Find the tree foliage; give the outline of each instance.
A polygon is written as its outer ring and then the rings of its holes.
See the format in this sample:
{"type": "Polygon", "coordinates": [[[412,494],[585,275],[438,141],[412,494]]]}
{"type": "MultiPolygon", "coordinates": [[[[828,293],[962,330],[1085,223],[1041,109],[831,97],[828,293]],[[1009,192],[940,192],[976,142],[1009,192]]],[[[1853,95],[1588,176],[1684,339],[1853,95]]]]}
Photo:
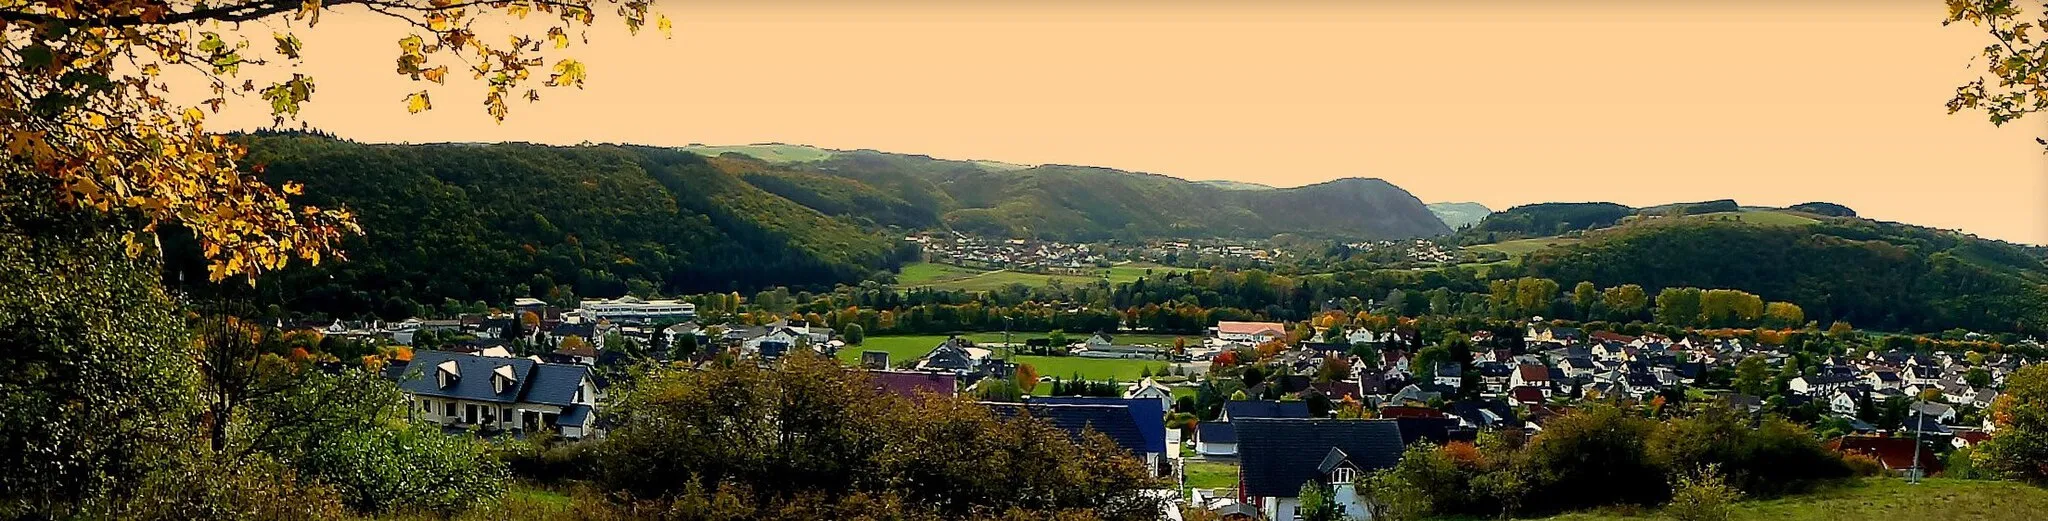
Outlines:
{"type": "MultiPolygon", "coordinates": [[[[1964,21],[1987,33],[1991,40],[1981,53],[1984,75],[1957,88],[1955,95],[1947,104],[1950,114],[1965,110],[1982,111],[1994,125],[2001,125],[2036,112],[2048,111],[2048,38],[2039,33],[2048,30],[2048,3],[2038,4],[2030,14],[2021,0],[1947,0],[1948,15],[1942,22],[1944,26],[1964,21]]],[[[2048,147],[2048,138],[2036,138],[2044,147],[2048,147]]]]}
{"type": "Polygon", "coordinates": [[[1975,460],[1984,469],[2035,484],[2048,483],[2048,366],[2038,364],[2024,368],[2008,377],[2005,389],[1990,411],[1990,419],[1998,428],[1991,438],[1978,447],[1975,460]]]}

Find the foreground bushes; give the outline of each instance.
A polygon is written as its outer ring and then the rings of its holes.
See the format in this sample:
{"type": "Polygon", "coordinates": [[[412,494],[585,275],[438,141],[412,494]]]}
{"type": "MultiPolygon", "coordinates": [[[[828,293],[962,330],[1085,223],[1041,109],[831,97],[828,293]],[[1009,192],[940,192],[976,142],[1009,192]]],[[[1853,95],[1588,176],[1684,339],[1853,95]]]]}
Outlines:
{"type": "Polygon", "coordinates": [[[1850,476],[1851,468],[1802,427],[1775,417],[1755,419],[1717,403],[1691,417],[1659,422],[1613,406],[1592,405],[1550,422],[1542,432],[1522,444],[1514,434],[1486,434],[1476,444],[1456,442],[1442,446],[1424,444],[1411,447],[1397,466],[1376,476],[1365,486],[1398,518],[1451,515],[1498,516],[1551,513],[1615,505],[1649,507],[1671,500],[1677,483],[1689,503],[1710,504],[1719,486],[1740,495],[1763,497],[1806,491],[1821,483],[1850,476]]]}

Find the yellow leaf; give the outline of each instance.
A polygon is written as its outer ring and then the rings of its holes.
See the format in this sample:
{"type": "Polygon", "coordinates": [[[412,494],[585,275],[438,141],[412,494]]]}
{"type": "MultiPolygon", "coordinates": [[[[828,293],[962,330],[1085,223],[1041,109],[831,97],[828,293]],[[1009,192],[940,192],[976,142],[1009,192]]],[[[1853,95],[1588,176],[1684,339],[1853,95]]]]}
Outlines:
{"type": "Polygon", "coordinates": [[[422,75],[428,80],[440,84],[445,84],[445,79],[449,69],[444,65],[422,71],[422,75]]]}
{"type": "Polygon", "coordinates": [[[408,95],[406,99],[407,106],[409,113],[418,113],[430,109],[432,105],[425,90],[408,95]]]}
{"type": "Polygon", "coordinates": [[[297,182],[288,182],[283,185],[282,190],[287,194],[296,196],[298,195],[302,195],[304,190],[304,185],[297,182]]]}
{"type": "Polygon", "coordinates": [[[407,55],[415,55],[420,54],[424,46],[423,39],[417,35],[409,35],[399,40],[399,44],[403,53],[407,55]]]}
{"type": "Polygon", "coordinates": [[[204,119],[204,113],[196,107],[190,107],[184,112],[183,116],[185,123],[189,125],[196,124],[204,119]]]}
{"type": "Polygon", "coordinates": [[[564,30],[560,27],[549,28],[547,36],[557,49],[565,48],[569,46],[570,42],[564,30]]]}
{"type": "Polygon", "coordinates": [[[657,29],[662,32],[665,37],[672,38],[673,36],[672,32],[673,26],[671,20],[664,15],[658,15],[657,22],[657,29]]]}

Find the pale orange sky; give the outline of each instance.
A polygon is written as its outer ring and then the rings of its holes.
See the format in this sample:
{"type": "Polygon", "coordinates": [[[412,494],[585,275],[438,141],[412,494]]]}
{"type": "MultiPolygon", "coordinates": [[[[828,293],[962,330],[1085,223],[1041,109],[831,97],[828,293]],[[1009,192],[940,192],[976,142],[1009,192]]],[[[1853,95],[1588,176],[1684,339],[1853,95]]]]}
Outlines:
{"type": "MultiPolygon", "coordinates": [[[[1754,205],[1783,205],[1816,200],[1843,203],[1870,217],[1966,231],[2007,240],[2048,244],[2048,159],[2031,138],[2048,134],[2048,116],[1998,129],[1976,114],[1947,115],[1943,105],[1955,86],[1974,76],[1966,66],[1987,41],[1975,29],[1940,26],[1940,1],[1764,2],[1572,2],[1052,2],[932,1],[853,6],[831,2],[662,0],[656,6],[675,20],[675,38],[631,37],[608,19],[571,53],[590,65],[586,91],[544,90],[540,105],[515,104],[511,120],[496,125],[480,111],[481,88],[456,82],[434,91],[435,111],[409,116],[400,99],[420,86],[390,72],[402,26],[353,13],[329,14],[315,31],[302,31],[308,72],[320,85],[302,119],[344,137],[371,142],[524,141],[565,144],[587,141],[665,145],[782,142],[1015,162],[1097,165],[1198,179],[1230,179],[1290,187],[1342,177],[1383,177],[1427,201],[1478,201],[1496,209],[1532,202],[1605,200],[1635,205],[1727,198],[1754,205]]],[[[230,110],[215,128],[267,124],[259,110],[230,110]]]]}

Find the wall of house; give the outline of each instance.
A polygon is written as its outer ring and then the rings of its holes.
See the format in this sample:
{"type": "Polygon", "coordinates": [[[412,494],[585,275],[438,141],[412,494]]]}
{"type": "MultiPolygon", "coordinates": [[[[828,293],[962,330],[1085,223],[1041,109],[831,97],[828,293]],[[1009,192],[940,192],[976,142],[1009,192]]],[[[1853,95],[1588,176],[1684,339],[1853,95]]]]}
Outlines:
{"type": "Polygon", "coordinates": [[[1236,455],[1236,443],[1210,443],[1197,441],[1197,452],[1204,455],[1236,455]]]}
{"type": "Polygon", "coordinates": [[[416,417],[429,422],[444,426],[467,425],[469,405],[478,406],[477,422],[486,427],[508,430],[518,429],[527,430],[538,429],[539,425],[519,425],[523,411],[544,414],[560,414],[561,407],[538,404],[511,404],[430,397],[411,396],[409,400],[409,409],[416,417]],[[482,423],[485,407],[492,408],[492,422],[482,423]],[[453,415],[447,414],[449,404],[453,404],[453,415]],[[432,407],[422,408],[423,400],[432,407]],[[504,413],[510,408],[510,416],[504,413]]]}

